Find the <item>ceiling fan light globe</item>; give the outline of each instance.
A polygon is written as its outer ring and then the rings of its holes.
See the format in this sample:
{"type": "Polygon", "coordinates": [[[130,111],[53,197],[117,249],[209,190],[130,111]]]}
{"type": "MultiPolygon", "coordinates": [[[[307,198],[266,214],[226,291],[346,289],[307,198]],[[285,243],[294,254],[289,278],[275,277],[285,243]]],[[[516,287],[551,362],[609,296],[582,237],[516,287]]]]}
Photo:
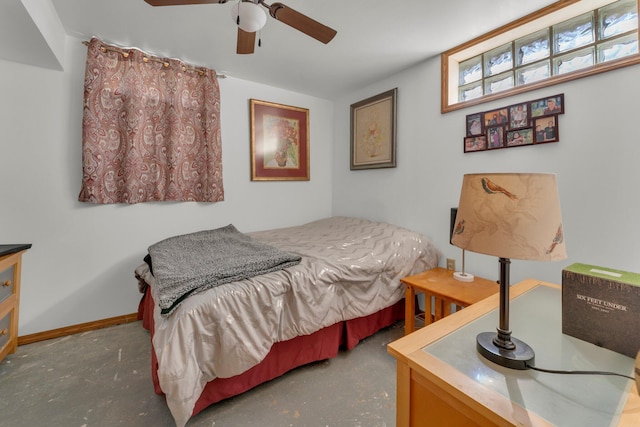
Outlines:
{"type": "Polygon", "coordinates": [[[257,4],[250,2],[239,1],[238,3],[233,6],[231,11],[234,22],[237,23],[242,30],[248,32],[255,32],[263,28],[266,23],[267,17],[263,9],[257,4]]]}

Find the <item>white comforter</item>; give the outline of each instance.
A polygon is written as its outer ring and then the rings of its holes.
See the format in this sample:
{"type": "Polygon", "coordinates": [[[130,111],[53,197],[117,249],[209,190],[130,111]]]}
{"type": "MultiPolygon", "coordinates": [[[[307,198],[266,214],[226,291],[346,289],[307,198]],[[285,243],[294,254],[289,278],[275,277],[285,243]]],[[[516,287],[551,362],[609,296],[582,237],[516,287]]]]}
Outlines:
{"type": "MultiPolygon", "coordinates": [[[[252,237],[288,252],[302,255],[302,263],[287,269],[216,287],[188,298],[167,318],[161,316],[157,305],[154,312],[155,330],[153,342],[159,366],[158,371],[160,385],[166,396],[167,403],[179,427],[186,424],[206,383],[218,377],[230,377],[240,374],[260,362],[269,351],[273,343],[308,334],[341,321],[367,315],[394,304],[405,295],[399,278],[438,266],[439,253],[426,237],[398,226],[354,218],[334,217],[294,227],[251,233],[252,237]]],[[[148,282],[155,300],[153,278],[144,264],[135,271],[148,282]]]]}

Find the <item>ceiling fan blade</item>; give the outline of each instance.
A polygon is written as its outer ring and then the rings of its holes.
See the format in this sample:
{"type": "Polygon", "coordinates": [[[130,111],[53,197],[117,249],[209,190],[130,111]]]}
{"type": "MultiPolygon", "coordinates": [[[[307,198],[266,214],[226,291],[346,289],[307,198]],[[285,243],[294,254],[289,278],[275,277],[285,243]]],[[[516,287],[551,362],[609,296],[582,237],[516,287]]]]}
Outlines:
{"type": "Polygon", "coordinates": [[[313,19],[281,3],[273,3],[269,8],[270,15],[274,18],[292,27],[321,42],[326,44],[332,40],[337,33],[337,31],[316,21],[313,19]]]}
{"type": "Polygon", "coordinates": [[[163,6],[180,5],[203,4],[221,3],[225,3],[229,0],[143,0],[153,6],[163,6]]]}
{"type": "Polygon", "coordinates": [[[237,54],[253,54],[254,52],[256,32],[247,32],[238,27],[237,40],[237,54]]]}

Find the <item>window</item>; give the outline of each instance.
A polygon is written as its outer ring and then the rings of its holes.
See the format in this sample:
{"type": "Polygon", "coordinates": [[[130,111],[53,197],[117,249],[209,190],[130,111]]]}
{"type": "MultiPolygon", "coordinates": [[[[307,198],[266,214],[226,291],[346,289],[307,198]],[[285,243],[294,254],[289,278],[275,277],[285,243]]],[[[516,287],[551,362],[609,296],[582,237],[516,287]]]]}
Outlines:
{"type": "Polygon", "coordinates": [[[640,63],[638,40],[638,0],[595,0],[585,1],[565,0],[556,3],[442,54],[442,113],[519,93],[634,64],[640,63]]]}

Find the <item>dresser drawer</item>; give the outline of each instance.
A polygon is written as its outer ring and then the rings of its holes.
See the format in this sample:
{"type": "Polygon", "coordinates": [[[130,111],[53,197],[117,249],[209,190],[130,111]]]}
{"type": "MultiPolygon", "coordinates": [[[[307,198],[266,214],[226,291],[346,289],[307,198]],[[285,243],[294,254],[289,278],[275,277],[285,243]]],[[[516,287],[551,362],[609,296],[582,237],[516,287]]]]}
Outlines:
{"type": "Polygon", "coordinates": [[[5,300],[14,293],[15,286],[14,279],[14,274],[15,264],[4,270],[0,272],[0,303],[5,300]]]}
{"type": "Polygon", "coordinates": [[[10,310],[0,321],[0,350],[4,349],[11,339],[11,316],[14,310],[10,310]]]}

